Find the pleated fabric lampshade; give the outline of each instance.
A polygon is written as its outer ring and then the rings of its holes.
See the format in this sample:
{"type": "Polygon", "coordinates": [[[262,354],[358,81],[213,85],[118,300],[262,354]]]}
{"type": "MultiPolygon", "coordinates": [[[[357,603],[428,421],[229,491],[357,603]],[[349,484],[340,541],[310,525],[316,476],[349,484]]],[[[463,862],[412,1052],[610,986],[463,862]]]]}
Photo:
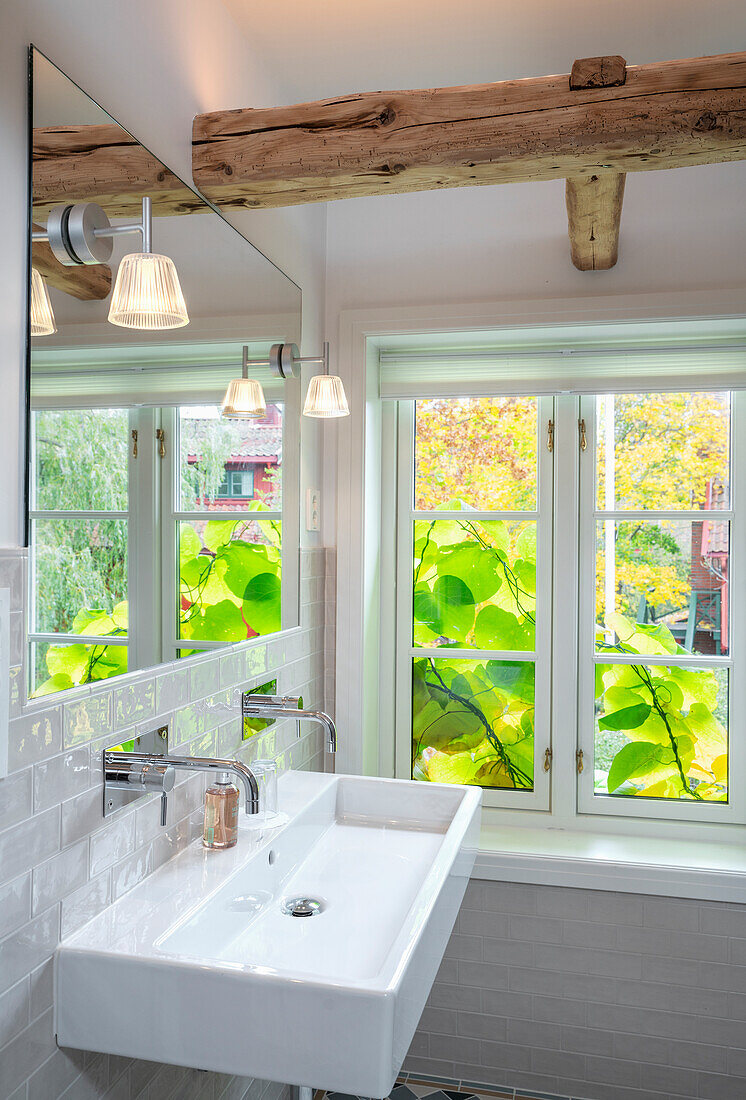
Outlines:
{"type": "Polygon", "coordinates": [[[312,377],[310,381],[303,412],[305,416],[320,418],[337,418],[349,415],[349,409],[342,381],[340,377],[332,375],[320,374],[312,377]]]}
{"type": "Polygon", "coordinates": [[[36,269],[32,267],[31,274],[30,315],[30,330],[31,336],[41,336],[54,334],[57,330],[50,299],[46,285],[41,275],[36,269]]]}
{"type": "Polygon", "coordinates": [[[266,415],[266,405],[262,386],[258,381],[248,378],[238,378],[229,383],[222,405],[222,415],[227,418],[246,419],[261,418],[266,415]]]}
{"type": "Polygon", "coordinates": [[[149,252],[128,254],[120,262],[113,292],[108,318],[111,323],[123,327],[147,330],[160,330],[182,327],[189,323],[189,319],[184,298],[174,263],[169,257],[149,252]]]}

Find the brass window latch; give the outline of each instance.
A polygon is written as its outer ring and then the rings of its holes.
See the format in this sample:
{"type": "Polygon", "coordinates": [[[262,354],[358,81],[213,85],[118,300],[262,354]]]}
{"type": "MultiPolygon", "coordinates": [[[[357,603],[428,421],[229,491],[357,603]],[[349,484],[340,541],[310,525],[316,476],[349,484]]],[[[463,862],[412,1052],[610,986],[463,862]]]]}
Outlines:
{"type": "Polygon", "coordinates": [[[166,456],[165,431],[163,428],[156,428],[155,433],[156,439],[158,442],[158,453],[161,459],[166,456]]]}
{"type": "Polygon", "coordinates": [[[576,767],[578,775],[583,773],[584,767],[584,754],[582,749],[578,749],[576,753],[576,767]]]}
{"type": "Polygon", "coordinates": [[[581,452],[585,452],[588,445],[587,441],[586,426],[585,420],[582,418],[578,420],[579,444],[581,452]]]}
{"type": "Polygon", "coordinates": [[[550,453],[553,452],[554,446],[554,422],[551,418],[548,422],[547,435],[547,449],[550,453]]]}
{"type": "Polygon", "coordinates": [[[544,756],[543,769],[545,772],[549,772],[551,768],[551,764],[553,755],[551,748],[546,748],[544,756]]]}
{"type": "Polygon", "coordinates": [[[137,429],[131,429],[132,447],[132,458],[138,458],[138,433],[137,429]]]}

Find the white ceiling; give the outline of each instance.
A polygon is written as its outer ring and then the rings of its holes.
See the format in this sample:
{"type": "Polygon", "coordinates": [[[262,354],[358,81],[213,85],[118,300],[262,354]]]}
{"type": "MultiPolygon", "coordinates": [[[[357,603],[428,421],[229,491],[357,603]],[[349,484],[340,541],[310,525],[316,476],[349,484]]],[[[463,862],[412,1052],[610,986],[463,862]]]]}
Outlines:
{"type": "Polygon", "coordinates": [[[361,91],[443,86],[569,72],[574,58],[619,52],[632,64],[746,49],[746,2],[739,0],[601,0],[389,0],[249,0],[224,0],[251,44],[281,77],[289,103],[361,91]]]}

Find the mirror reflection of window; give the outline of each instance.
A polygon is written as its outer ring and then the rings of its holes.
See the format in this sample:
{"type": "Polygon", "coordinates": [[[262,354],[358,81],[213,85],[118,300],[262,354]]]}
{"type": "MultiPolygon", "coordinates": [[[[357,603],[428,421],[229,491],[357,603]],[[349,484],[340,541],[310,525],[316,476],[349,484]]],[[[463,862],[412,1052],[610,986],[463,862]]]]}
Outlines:
{"type": "Polygon", "coordinates": [[[178,657],[212,648],[215,644],[243,641],[281,629],[282,563],[282,405],[269,404],[265,418],[247,421],[222,419],[218,406],[181,407],[178,422],[180,463],[178,493],[180,508],[174,515],[179,558],[178,609],[174,646],[178,657]]]}
{"type": "Polygon", "coordinates": [[[283,426],[282,405],[269,403],[266,417],[253,420],[233,420],[223,419],[217,406],[182,408],[180,412],[181,477],[181,505],[184,510],[224,511],[232,505],[239,510],[247,501],[256,500],[277,511],[282,508],[282,436],[283,426]]]}
{"type": "Polygon", "coordinates": [[[128,557],[130,533],[127,444],[130,433],[127,409],[58,409],[34,411],[31,420],[31,469],[30,550],[32,598],[29,628],[29,694],[38,696],[109,678],[128,670],[128,557]]]}

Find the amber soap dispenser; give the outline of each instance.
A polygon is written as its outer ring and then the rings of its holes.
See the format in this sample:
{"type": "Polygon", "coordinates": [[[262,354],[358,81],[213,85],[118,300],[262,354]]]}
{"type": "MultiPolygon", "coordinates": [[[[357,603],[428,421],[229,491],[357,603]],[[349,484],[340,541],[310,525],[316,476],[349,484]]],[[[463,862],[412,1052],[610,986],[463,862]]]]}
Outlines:
{"type": "Polygon", "coordinates": [[[239,790],[231,781],[230,772],[219,772],[214,783],[207,788],[205,800],[203,847],[210,849],[226,849],[236,845],[238,836],[238,812],[239,790]]]}

